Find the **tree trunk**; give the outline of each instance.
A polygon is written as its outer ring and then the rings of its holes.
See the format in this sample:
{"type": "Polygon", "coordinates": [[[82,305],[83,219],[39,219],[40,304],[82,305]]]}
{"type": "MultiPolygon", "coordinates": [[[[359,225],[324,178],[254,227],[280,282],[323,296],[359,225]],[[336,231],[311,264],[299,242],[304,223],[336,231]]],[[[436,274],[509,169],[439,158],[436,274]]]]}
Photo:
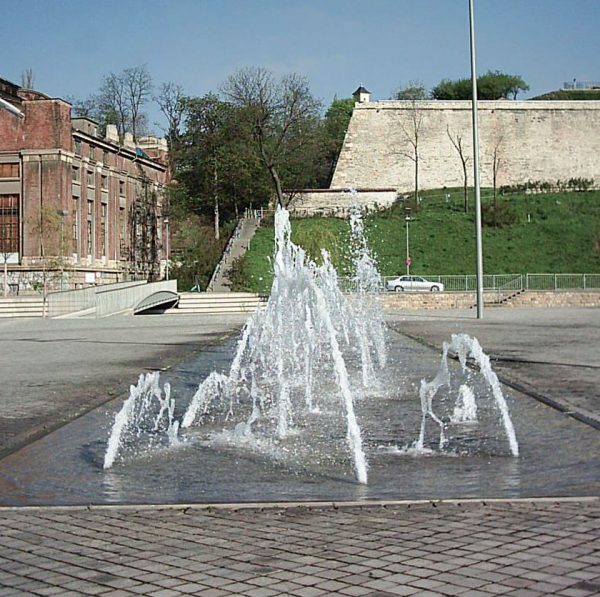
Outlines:
{"type": "Polygon", "coordinates": [[[415,150],[415,180],[414,197],[415,207],[419,206],[418,205],[418,191],[419,187],[418,183],[419,167],[419,162],[417,154],[415,150]]]}
{"type": "Polygon", "coordinates": [[[8,295],[8,275],[7,258],[5,258],[4,261],[4,297],[6,298],[8,295]]]}
{"type": "Polygon", "coordinates": [[[213,185],[214,207],[214,220],[215,240],[220,240],[220,227],[219,208],[218,185],[218,173],[217,162],[216,157],[213,161],[213,185]]]}
{"type": "Polygon", "coordinates": [[[466,162],[463,162],[463,174],[464,186],[463,184],[464,192],[464,209],[465,213],[468,213],[468,184],[467,173],[466,162]]]}
{"type": "Polygon", "coordinates": [[[270,165],[268,169],[275,187],[277,202],[282,207],[286,207],[284,200],[280,179],[278,174],[274,166],[270,165]]]}

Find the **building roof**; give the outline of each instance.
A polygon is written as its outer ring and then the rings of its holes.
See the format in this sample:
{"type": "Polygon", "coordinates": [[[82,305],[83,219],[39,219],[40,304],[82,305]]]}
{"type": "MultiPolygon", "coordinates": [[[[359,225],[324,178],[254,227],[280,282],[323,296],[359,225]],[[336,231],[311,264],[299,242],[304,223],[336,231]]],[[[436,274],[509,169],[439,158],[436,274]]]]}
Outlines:
{"type": "Polygon", "coordinates": [[[362,85],[357,88],[357,90],[352,94],[355,95],[362,93],[370,93],[368,94],[372,93],[363,86],[362,85]]]}

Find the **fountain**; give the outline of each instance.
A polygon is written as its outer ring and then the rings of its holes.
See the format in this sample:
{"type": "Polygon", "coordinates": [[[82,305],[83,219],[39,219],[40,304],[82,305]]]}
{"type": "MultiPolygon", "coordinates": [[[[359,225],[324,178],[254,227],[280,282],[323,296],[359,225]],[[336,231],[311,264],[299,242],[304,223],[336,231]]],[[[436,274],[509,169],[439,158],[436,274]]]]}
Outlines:
{"type": "Polygon", "coordinates": [[[450,373],[448,365],[448,355],[450,351],[456,352],[463,373],[467,372],[468,362],[470,356],[478,367],[481,374],[491,389],[494,402],[499,412],[511,453],[515,457],[519,455],[519,449],[513,424],[508,411],[508,407],[500,386],[500,382],[491,367],[489,358],[484,352],[476,338],[471,338],[465,334],[452,334],[450,342],[444,342],[441,365],[436,375],[429,383],[422,379],[419,393],[421,401],[422,418],[419,437],[415,444],[416,451],[424,451],[427,418],[429,418],[439,426],[439,449],[443,449],[447,442],[445,431],[448,425],[470,423],[477,423],[477,403],[472,389],[466,384],[460,385],[454,410],[448,422],[444,422],[433,410],[433,401],[442,386],[450,386],[450,373]]]}
{"type": "MultiPolygon", "coordinates": [[[[352,219],[355,271],[352,281],[356,291],[352,302],[340,291],[336,273],[325,251],[322,256],[321,267],[309,260],[303,250],[290,241],[291,230],[288,211],[279,208],[275,217],[275,238],[274,281],[269,300],[265,308],[256,312],[244,326],[229,373],[225,375],[213,372],[200,384],[182,419],[181,428],[188,429],[201,424],[208,418],[227,422],[235,419],[237,410],[249,411],[235,427],[237,438],[261,437],[282,441],[296,430],[295,419],[309,420],[314,424],[321,409],[332,407],[325,402],[341,401],[346,419],[346,436],[357,480],[366,484],[368,467],[355,412],[355,398],[346,360],[355,353],[361,365],[363,387],[376,383],[375,367],[382,368],[386,363],[385,329],[382,315],[372,295],[380,289],[381,281],[365,242],[360,209],[354,209],[352,219]],[[336,391],[316,394],[317,380],[319,388],[326,382],[334,385],[336,391]]],[[[128,429],[137,427],[141,418],[158,418],[138,413],[160,407],[159,419],[163,417],[169,389],[165,386],[165,399],[161,399],[157,374],[150,374],[141,379],[116,417],[104,462],[104,468],[111,468],[125,443],[124,434],[128,429]]],[[[164,430],[169,433],[169,445],[176,442],[178,422],[169,421],[164,430]]]]}
{"type": "MultiPolygon", "coordinates": [[[[365,238],[362,209],[351,209],[350,220],[353,274],[350,280],[352,292],[346,295],[340,291],[337,275],[325,250],[320,267],[308,259],[303,249],[292,242],[289,212],[279,207],[275,216],[274,282],[267,306],[252,315],[244,326],[228,373],[211,372],[199,386],[180,421],[173,418],[174,406],[167,383],[161,391],[158,372],[141,376],[137,386],[132,386],[129,397],[115,418],[104,460],[104,468],[108,469],[125,456],[131,441],[146,452],[156,444],[169,447],[177,446],[194,435],[194,430],[212,424],[211,441],[248,450],[267,450],[273,458],[283,451],[307,451],[294,443],[294,437],[313,426],[323,425],[325,413],[334,413],[345,418],[347,450],[352,461],[355,478],[361,485],[368,482],[368,463],[356,410],[357,401],[372,399],[382,390],[378,374],[385,369],[388,358],[385,324],[380,303],[381,279],[365,238]],[[179,427],[187,434],[179,437],[179,427]],[[153,435],[162,436],[162,440],[153,439],[153,435]]],[[[455,335],[444,347],[440,369],[432,382],[421,381],[420,396],[422,414],[420,434],[413,447],[415,453],[425,453],[427,419],[439,426],[438,450],[443,450],[446,444],[445,430],[449,425],[476,424],[477,405],[473,390],[467,385],[461,385],[453,414],[445,421],[434,412],[433,402],[441,387],[451,383],[447,359],[449,351],[457,351],[464,372],[468,356],[475,358],[485,379],[490,385],[505,428],[513,456],[519,455],[515,434],[499,384],[478,342],[463,335],[455,335]]]]}

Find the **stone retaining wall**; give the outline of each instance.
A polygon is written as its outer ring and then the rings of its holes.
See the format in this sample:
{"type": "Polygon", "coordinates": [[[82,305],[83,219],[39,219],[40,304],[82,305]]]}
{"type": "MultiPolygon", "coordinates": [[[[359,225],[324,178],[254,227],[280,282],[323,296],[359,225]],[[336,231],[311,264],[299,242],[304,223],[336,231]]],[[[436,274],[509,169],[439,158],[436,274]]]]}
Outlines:
{"type": "MultiPolygon", "coordinates": [[[[361,188],[394,188],[401,192],[410,192],[414,187],[413,141],[415,124],[419,124],[419,183],[421,189],[463,186],[461,159],[450,138],[460,135],[466,155],[472,156],[471,105],[469,101],[382,101],[356,104],[331,184],[332,190],[352,186],[361,188]]],[[[531,180],[554,182],[575,177],[600,179],[600,101],[479,101],[480,164],[482,185],[491,187],[495,162],[497,167],[497,185],[527,182],[531,180]]],[[[472,186],[472,165],[467,183],[472,186]]]]}
{"type": "MultiPolygon", "coordinates": [[[[497,293],[484,293],[484,303],[491,308],[508,307],[600,307],[600,290],[589,290],[587,291],[528,291],[521,294],[500,305],[493,305],[492,301],[497,300],[497,293]]],[[[395,310],[426,309],[460,309],[475,307],[477,299],[475,292],[415,292],[393,293],[383,294],[383,305],[385,309],[395,310]]]]}
{"type": "Polygon", "coordinates": [[[370,209],[375,210],[391,206],[397,198],[397,191],[393,188],[378,188],[354,189],[347,188],[343,189],[324,189],[302,190],[294,193],[288,207],[296,217],[306,217],[318,215],[341,217],[345,218],[349,216],[349,211],[352,206],[358,204],[370,209]]]}

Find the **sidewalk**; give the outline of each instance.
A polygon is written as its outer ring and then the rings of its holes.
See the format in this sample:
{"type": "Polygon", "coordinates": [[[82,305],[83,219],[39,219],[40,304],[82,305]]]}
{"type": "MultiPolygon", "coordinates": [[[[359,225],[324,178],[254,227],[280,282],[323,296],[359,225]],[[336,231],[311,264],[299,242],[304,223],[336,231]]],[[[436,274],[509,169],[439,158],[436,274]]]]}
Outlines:
{"type": "Polygon", "coordinates": [[[441,503],[403,503],[359,507],[319,505],[309,507],[203,508],[188,507],[154,508],[0,509],[0,594],[6,597],[14,595],[101,595],[106,596],[147,595],[165,597],[180,595],[265,597],[281,595],[312,597],[333,595],[383,597],[398,595],[484,597],[494,595],[575,597],[600,594],[600,504],[597,499],[585,500],[441,503]]]}

